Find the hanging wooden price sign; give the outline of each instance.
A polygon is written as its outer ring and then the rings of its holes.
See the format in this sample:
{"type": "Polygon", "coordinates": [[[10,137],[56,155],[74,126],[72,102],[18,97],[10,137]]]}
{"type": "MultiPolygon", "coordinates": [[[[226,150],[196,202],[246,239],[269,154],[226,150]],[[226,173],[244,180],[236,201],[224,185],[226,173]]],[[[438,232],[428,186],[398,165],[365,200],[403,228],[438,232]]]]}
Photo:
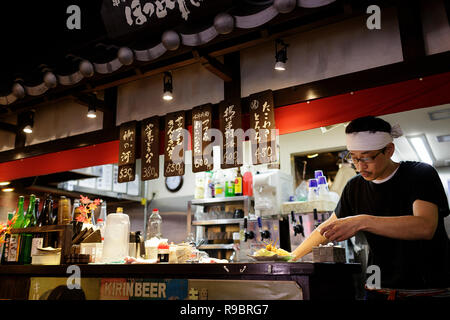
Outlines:
{"type": "Polygon", "coordinates": [[[242,127],[242,114],[240,100],[236,99],[235,101],[222,101],[219,106],[220,118],[220,129],[223,135],[223,144],[221,162],[221,168],[224,169],[241,166],[243,162],[243,158],[242,145],[244,133],[242,127]]]}
{"type": "Polygon", "coordinates": [[[273,93],[270,89],[260,94],[251,95],[250,98],[249,114],[250,118],[250,127],[253,133],[250,137],[252,148],[252,158],[253,164],[271,163],[277,161],[276,134],[274,111],[273,93]]]}
{"type": "Polygon", "coordinates": [[[176,176],[180,176],[184,175],[185,169],[184,156],[184,152],[187,147],[187,137],[185,127],[185,114],[183,110],[179,112],[176,112],[167,114],[165,118],[165,142],[164,165],[164,177],[176,176]]]}
{"type": "Polygon", "coordinates": [[[205,150],[207,146],[211,141],[211,137],[209,131],[212,125],[212,108],[210,104],[208,104],[201,106],[197,107],[192,110],[192,172],[199,172],[211,170],[213,169],[213,159],[212,152],[209,152],[209,154],[205,154],[205,150]]]}
{"type": "Polygon", "coordinates": [[[155,115],[154,117],[148,118],[142,121],[141,126],[141,181],[156,179],[159,177],[159,117],[155,115]]]}
{"type": "Polygon", "coordinates": [[[118,167],[119,167],[118,178],[119,183],[134,181],[135,179],[135,165],[136,157],[135,159],[136,141],[136,121],[134,121],[125,123],[120,126],[119,158],[118,167]]]}

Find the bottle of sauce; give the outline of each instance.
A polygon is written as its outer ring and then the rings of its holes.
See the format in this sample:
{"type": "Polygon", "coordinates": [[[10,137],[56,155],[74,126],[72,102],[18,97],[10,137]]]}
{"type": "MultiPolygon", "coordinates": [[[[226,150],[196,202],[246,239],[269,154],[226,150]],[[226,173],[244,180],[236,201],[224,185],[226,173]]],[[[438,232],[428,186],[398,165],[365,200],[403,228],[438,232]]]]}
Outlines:
{"type": "Polygon", "coordinates": [[[236,176],[234,186],[235,191],[234,192],[235,196],[242,196],[243,194],[243,178],[241,174],[240,167],[238,167],[236,176]]]}

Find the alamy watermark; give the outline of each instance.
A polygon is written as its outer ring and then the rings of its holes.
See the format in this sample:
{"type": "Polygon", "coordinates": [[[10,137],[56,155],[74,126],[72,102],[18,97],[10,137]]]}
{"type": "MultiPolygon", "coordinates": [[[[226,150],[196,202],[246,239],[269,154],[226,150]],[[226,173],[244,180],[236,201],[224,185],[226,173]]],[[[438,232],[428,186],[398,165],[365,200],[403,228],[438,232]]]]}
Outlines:
{"type": "Polygon", "coordinates": [[[367,8],[366,13],[371,15],[367,18],[366,25],[369,30],[380,30],[381,28],[381,10],[379,6],[377,5],[371,5],[367,8]]]}
{"type": "Polygon", "coordinates": [[[367,267],[366,274],[371,274],[366,280],[366,287],[369,289],[381,289],[381,271],[379,266],[375,265],[371,265],[367,267]]]}
{"type": "MultiPolygon", "coordinates": [[[[204,140],[201,136],[202,141],[211,141],[203,150],[197,151],[193,148],[194,158],[202,158],[204,163],[213,163],[213,148],[218,147],[223,151],[220,164],[233,164],[242,165],[244,156],[243,142],[248,138],[252,146],[252,160],[254,164],[258,159],[260,163],[268,163],[277,161],[277,138],[279,134],[279,129],[264,129],[262,130],[248,129],[245,132],[242,128],[227,130],[224,135],[220,129],[210,128],[202,135],[209,138],[204,140]]],[[[167,147],[167,155],[171,158],[172,162],[176,164],[184,162],[184,151],[187,150],[187,142],[191,140],[191,133],[186,129],[181,128],[176,130],[168,137],[173,147],[167,147]]]]}

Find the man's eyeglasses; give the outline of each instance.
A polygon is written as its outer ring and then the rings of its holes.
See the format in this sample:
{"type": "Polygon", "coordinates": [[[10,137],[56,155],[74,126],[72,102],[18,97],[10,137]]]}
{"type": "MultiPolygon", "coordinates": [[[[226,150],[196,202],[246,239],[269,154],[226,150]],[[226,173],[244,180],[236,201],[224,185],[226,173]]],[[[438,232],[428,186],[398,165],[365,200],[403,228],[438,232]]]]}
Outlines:
{"type": "Polygon", "coordinates": [[[361,158],[356,158],[352,157],[350,152],[348,152],[344,159],[345,160],[350,162],[356,165],[356,164],[361,163],[370,163],[374,162],[377,156],[382,153],[384,154],[386,147],[377,152],[375,155],[367,157],[361,158]]]}

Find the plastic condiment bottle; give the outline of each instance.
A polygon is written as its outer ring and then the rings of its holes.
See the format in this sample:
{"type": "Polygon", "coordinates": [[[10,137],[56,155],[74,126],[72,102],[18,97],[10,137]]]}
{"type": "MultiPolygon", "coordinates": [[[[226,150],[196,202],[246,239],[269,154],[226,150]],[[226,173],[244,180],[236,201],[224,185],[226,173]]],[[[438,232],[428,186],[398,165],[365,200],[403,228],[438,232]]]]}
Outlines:
{"type": "Polygon", "coordinates": [[[318,186],[317,179],[311,179],[309,180],[308,197],[308,201],[318,200],[318,195],[317,190],[318,186]]]}
{"type": "Polygon", "coordinates": [[[329,198],[329,192],[326,177],[324,176],[320,176],[318,179],[318,190],[317,188],[318,194],[318,199],[321,200],[328,200],[329,198]]]}
{"type": "Polygon", "coordinates": [[[245,172],[243,176],[243,195],[248,196],[253,196],[253,181],[252,174],[249,169],[248,171],[245,172]]]}
{"type": "Polygon", "coordinates": [[[219,171],[218,171],[215,176],[214,182],[215,184],[215,190],[214,188],[215,196],[216,198],[220,198],[224,197],[224,181],[223,174],[219,171]]]}

